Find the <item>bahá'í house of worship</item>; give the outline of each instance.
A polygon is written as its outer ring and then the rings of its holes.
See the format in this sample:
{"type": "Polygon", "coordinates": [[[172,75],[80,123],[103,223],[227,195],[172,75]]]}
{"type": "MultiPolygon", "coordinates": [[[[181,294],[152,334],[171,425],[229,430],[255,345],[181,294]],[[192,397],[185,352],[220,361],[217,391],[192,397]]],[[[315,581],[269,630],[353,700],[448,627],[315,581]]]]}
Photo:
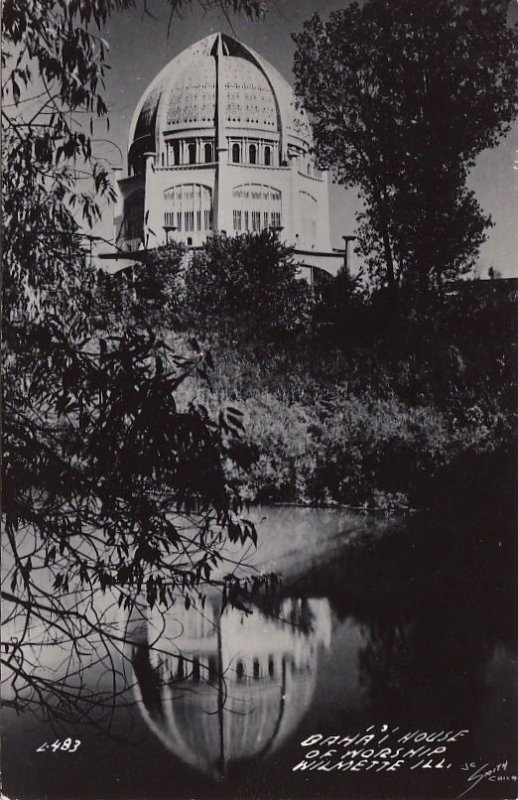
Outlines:
{"type": "Polygon", "coordinates": [[[213,34],[192,45],[167,64],[146,89],[134,113],[129,131],[128,174],[119,180],[114,223],[115,252],[139,260],[139,252],[176,240],[191,248],[199,247],[214,231],[228,235],[273,228],[295,251],[295,258],[310,279],[316,267],[335,275],[344,260],[344,251],[332,250],[330,237],[328,176],[316,168],[312,151],[312,132],[306,112],[298,106],[291,86],[272,65],[254,51],[226,34],[213,34]]]}

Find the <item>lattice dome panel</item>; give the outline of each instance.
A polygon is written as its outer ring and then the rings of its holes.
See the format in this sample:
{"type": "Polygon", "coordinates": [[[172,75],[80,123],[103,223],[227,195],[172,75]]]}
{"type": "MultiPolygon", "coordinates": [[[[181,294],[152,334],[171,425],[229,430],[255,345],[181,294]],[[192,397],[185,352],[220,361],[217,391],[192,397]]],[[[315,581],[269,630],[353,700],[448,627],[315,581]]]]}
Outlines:
{"type": "Polygon", "coordinates": [[[226,100],[226,121],[231,126],[259,128],[276,130],[277,126],[277,112],[275,100],[272,90],[264,74],[252,63],[242,58],[229,56],[224,59],[224,81],[226,100]]]}
{"type": "Polygon", "coordinates": [[[209,56],[198,56],[195,61],[190,63],[174,83],[169,93],[166,120],[167,126],[174,126],[197,123],[203,125],[213,125],[216,111],[216,69],[215,60],[209,56]]]}

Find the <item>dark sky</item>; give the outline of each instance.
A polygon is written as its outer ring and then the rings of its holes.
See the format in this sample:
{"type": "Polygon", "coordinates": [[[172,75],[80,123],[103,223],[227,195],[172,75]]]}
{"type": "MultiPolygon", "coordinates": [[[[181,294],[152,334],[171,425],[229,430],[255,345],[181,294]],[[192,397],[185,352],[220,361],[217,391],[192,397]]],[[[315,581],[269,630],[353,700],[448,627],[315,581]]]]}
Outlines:
{"type": "MultiPolygon", "coordinates": [[[[289,34],[301,30],[304,21],[316,11],[325,19],[332,10],[344,7],[344,0],[269,0],[267,14],[263,21],[249,21],[238,15],[232,15],[229,22],[221,11],[202,12],[196,1],[182,13],[182,17],[173,19],[169,36],[167,32],[169,11],[165,0],[148,0],[148,7],[154,18],[142,14],[143,3],[137,3],[137,8],[114,14],[103,34],[110,46],[109,64],[111,68],[107,76],[105,95],[110,109],[110,137],[126,156],[127,134],[133,111],[142,93],[163,66],[185,48],[212,32],[223,31],[234,35],[264,56],[292,83],[292,68],[294,45],[289,34]]],[[[506,276],[518,275],[518,222],[517,218],[518,196],[518,137],[518,124],[497,149],[481,153],[469,181],[485,211],[491,214],[495,224],[481,252],[481,275],[486,276],[488,267],[492,265],[506,276]]],[[[341,234],[354,232],[355,191],[346,192],[337,186],[331,186],[331,223],[333,246],[341,246],[341,234]]],[[[114,163],[120,163],[120,156],[115,147],[100,145],[114,163]]],[[[103,235],[111,235],[111,212],[107,210],[103,235]]],[[[106,136],[104,125],[98,126],[99,136],[106,136]]]]}

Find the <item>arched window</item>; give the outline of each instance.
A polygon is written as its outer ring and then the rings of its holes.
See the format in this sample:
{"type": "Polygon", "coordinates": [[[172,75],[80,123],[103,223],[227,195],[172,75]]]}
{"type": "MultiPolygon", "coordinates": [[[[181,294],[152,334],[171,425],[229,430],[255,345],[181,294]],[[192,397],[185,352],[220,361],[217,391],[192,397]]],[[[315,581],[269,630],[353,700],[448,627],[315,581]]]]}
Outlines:
{"type": "Polygon", "coordinates": [[[271,148],[267,145],[264,149],[264,162],[266,166],[270,166],[271,164],[271,148]]]}
{"type": "Polygon", "coordinates": [[[189,233],[196,231],[207,231],[212,229],[212,193],[209,187],[198,184],[182,184],[167,189],[164,193],[165,206],[164,213],[164,225],[168,227],[174,226],[178,232],[189,233]]]}
{"type": "Polygon", "coordinates": [[[238,185],[233,188],[233,212],[234,230],[238,231],[245,230],[259,231],[271,226],[282,227],[282,196],[279,190],[270,186],[256,183],[238,185]]]}
{"type": "Polygon", "coordinates": [[[309,162],[307,166],[307,172],[308,176],[311,176],[312,174],[312,164],[309,162]]]}
{"type": "Polygon", "coordinates": [[[180,162],[179,141],[166,141],[166,166],[177,166],[180,162]]]}
{"type": "Polygon", "coordinates": [[[249,163],[252,164],[256,164],[257,149],[255,144],[251,144],[249,147],[249,163]]]}
{"type": "Polygon", "coordinates": [[[189,164],[195,164],[196,162],[196,146],[194,143],[190,143],[189,145],[188,143],[188,160],[189,164]]]}
{"type": "Polygon", "coordinates": [[[212,162],[212,147],[210,143],[206,143],[204,146],[204,157],[205,163],[208,163],[212,162]]]}
{"type": "Polygon", "coordinates": [[[232,159],[233,163],[240,163],[240,147],[238,143],[234,143],[232,147],[232,159]]]}

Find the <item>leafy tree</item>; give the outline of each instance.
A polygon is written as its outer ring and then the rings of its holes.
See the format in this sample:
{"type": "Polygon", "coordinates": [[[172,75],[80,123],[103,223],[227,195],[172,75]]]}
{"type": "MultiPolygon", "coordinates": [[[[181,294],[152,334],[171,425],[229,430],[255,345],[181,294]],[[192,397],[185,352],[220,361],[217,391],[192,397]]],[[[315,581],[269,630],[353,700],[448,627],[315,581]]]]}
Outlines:
{"type": "Polygon", "coordinates": [[[297,276],[297,267],[293,260],[291,250],[280,242],[275,232],[263,231],[257,234],[247,233],[237,237],[215,236],[210,238],[199,252],[195,254],[185,276],[187,305],[194,317],[195,323],[227,333],[238,330],[245,337],[263,337],[282,336],[296,333],[306,329],[310,322],[312,301],[308,284],[297,276]]]}
{"type": "Polygon", "coordinates": [[[132,266],[112,275],[99,271],[96,288],[96,304],[99,315],[98,324],[105,330],[113,330],[116,325],[126,327],[128,317],[138,319],[141,324],[160,331],[166,335],[168,331],[177,331],[184,327],[186,315],[185,292],[185,271],[188,261],[186,248],[180,243],[174,242],[146,252],[144,264],[132,266]]]}
{"type": "MultiPolygon", "coordinates": [[[[85,228],[100,216],[99,202],[113,196],[106,170],[94,153],[94,120],[107,114],[102,94],[106,44],[99,34],[111,11],[132,5],[131,0],[53,0],[24,4],[8,0],[3,5],[3,160],[4,230],[3,487],[4,546],[2,594],[4,621],[8,630],[2,655],[2,674],[10,689],[7,701],[18,710],[30,704],[76,718],[81,697],[90,709],[98,703],[81,689],[83,663],[111,663],[111,647],[123,648],[124,634],[113,623],[107,608],[161,605],[165,609],[180,599],[189,605],[211,585],[226,585],[220,550],[225,541],[255,540],[254,528],[242,515],[238,491],[226,478],[224,463],[238,459],[232,443],[241,425],[237,410],[226,411],[215,421],[202,406],[178,405],[177,389],[188,375],[205,374],[209,364],[203,352],[183,357],[172,351],[133,302],[110,311],[112,326],[106,324],[106,298],[99,304],[99,288],[85,248],[85,228]],[[59,683],[42,668],[36,646],[53,645],[77,663],[59,683]]],[[[200,2],[256,14],[260,5],[252,0],[200,2]]],[[[181,0],[170,0],[172,13],[181,8],[181,0]]]]}
{"type": "Polygon", "coordinates": [[[157,299],[162,304],[180,302],[184,284],[184,275],[187,264],[187,248],[182,243],[172,242],[166,245],[158,247],[149,253],[145,266],[137,275],[136,286],[139,291],[157,299]]]}
{"type": "Polygon", "coordinates": [[[317,14],[305,23],[303,32],[294,36],[297,47],[295,58],[296,91],[313,117],[317,155],[322,167],[331,168],[340,184],[359,187],[365,210],[359,217],[359,246],[378,282],[393,286],[400,284],[422,292],[468,270],[474,263],[490,222],[465,184],[468,172],[481,150],[494,146],[508,130],[518,108],[517,32],[507,25],[507,0],[368,0],[365,4],[352,3],[345,9],[333,12],[325,24],[317,14]]]}
{"type": "Polygon", "coordinates": [[[353,276],[346,267],[342,266],[334,277],[327,275],[319,277],[315,292],[317,299],[314,316],[314,327],[319,336],[328,346],[338,345],[342,347],[357,346],[361,339],[363,318],[366,305],[366,291],[363,285],[363,273],[353,276]]]}

